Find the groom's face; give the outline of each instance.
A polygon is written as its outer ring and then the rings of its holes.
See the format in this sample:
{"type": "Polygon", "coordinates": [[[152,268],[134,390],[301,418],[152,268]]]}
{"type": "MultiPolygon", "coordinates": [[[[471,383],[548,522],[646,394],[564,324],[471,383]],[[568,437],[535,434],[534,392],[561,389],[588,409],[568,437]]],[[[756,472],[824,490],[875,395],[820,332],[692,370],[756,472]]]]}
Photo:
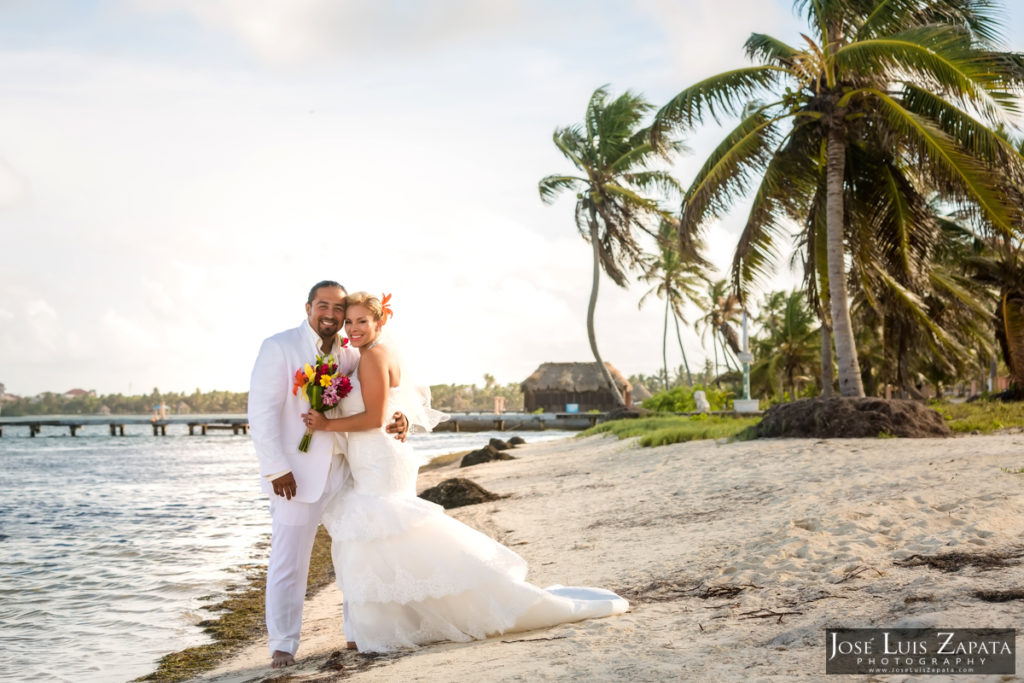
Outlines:
{"type": "Polygon", "coordinates": [[[345,312],[346,294],[342,289],[335,287],[320,287],[316,292],[312,302],[306,304],[307,319],[311,327],[321,338],[328,339],[334,336],[340,331],[345,312]]]}

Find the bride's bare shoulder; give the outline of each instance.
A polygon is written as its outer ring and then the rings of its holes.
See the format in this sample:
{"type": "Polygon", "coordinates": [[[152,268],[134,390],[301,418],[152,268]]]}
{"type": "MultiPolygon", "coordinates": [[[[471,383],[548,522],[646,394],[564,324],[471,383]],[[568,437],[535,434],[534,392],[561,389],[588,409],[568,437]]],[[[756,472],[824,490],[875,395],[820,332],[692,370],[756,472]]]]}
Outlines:
{"type": "Polygon", "coordinates": [[[363,354],[371,354],[374,364],[385,367],[390,377],[390,386],[398,386],[401,378],[398,358],[388,346],[383,344],[377,344],[363,354]]]}

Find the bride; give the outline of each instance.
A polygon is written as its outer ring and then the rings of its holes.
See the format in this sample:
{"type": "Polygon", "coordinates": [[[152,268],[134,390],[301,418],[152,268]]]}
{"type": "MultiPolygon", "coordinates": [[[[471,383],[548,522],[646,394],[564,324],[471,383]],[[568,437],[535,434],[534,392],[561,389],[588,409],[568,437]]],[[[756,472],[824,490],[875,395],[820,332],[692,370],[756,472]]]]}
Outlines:
{"type": "Polygon", "coordinates": [[[391,310],[387,304],[363,291],[348,295],[344,324],[348,338],[361,355],[357,372],[352,379],[352,391],[340,402],[341,418],[329,419],[314,410],[306,414],[308,424],[314,429],[348,433],[347,459],[352,475],[349,485],[330,503],[322,518],[333,540],[332,550],[337,579],[346,603],[347,631],[361,651],[384,652],[445,640],[466,641],[508,632],[537,629],[573,621],[622,613],[628,609],[627,601],[609,591],[592,588],[554,586],[544,590],[525,581],[527,565],[519,555],[485,535],[449,517],[441,507],[417,497],[415,487],[419,464],[409,445],[395,440],[383,430],[389,414],[400,408],[412,418],[417,408],[409,387],[403,387],[401,369],[394,354],[378,338],[391,310]]]}

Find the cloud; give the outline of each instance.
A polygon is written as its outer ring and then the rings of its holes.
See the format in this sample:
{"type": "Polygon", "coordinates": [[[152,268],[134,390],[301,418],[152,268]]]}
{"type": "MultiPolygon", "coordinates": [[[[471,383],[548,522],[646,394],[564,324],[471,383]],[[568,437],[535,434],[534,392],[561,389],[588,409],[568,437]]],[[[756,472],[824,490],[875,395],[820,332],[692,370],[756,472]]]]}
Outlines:
{"type": "Polygon", "coordinates": [[[0,158],[0,207],[8,207],[19,203],[26,199],[28,192],[28,187],[26,181],[5,161],[0,158]]]}
{"type": "Polygon", "coordinates": [[[357,56],[391,57],[418,54],[464,40],[480,41],[525,24],[530,15],[527,7],[532,3],[482,2],[475,0],[433,0],[425,2],[334,0],[132,0],[133,5],[152,11],[185,13],[210,28],[231,34],[260,56],[271,62],[293,63],[328,57],[349,58],[357,56]]]}

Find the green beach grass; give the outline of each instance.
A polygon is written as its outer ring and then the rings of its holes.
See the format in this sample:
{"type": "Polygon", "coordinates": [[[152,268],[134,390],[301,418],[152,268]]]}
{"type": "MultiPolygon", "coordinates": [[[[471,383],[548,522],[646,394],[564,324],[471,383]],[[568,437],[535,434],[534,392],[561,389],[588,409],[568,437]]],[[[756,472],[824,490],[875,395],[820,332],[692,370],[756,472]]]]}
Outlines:
{"type": "Polygon", "coordinates": [[[939,412],[955,433],[962,434],[987,434],[1015,428],[1024,428],[1024,402],[1004,402],[997,400],[980,400],[966,403],[933,402],[930,407],[939,412]]]}
{"type": "Polygon", "coordinates": [[[639,444],[644,447],[653,447],[695,440],[728,438],[741,440],[752,438],[751,428],[759,422],[760,417],[702,416],[679,416],[671,415],[609,421],[598,425],[580,433],[578,438],[598,434],[612,434],[622,439],[640,436],[639,444]]]}
{"type": "MultiPolygon", "coordinates": [[[[222,614],[218,618],[203,622],[199,625],[213,638],[213,642],[169,654],[160,659],[157,671],[135,680],[168,683],[186,680],[213,668],[239,648],[250,643],[255,636],[266,632],[264,610],[266,565],[248,565],[247,583],[228,598],[206,609],[222,614]]],[[[322,525],[318,530],[312,553],[306,596],[310,596],[334,580],[334,571],[331,556],[331,539],[322,525]]]]}
{"type": "MultiPolygon", "coordinates": [[[[655,415],[647,418],[616,420],[602,423],[580,433],[578,438],[598,434],[612,434],[622,439],[640,436],[639,444],[645,448],[702,439],[717,439],[724,438],[743,440],[754,438],[752,427],[760,421],[759,417],[655,415]]],[[[1024,429],[1024,402],[1010,402],[980,400],[969,403],[932,402],[929,406],[940,414],[955,434],[989,434],[1011,429],[1024,429]]],[[[893,438],[887,434],[879,434],[880,438],[893,438]]]]}

